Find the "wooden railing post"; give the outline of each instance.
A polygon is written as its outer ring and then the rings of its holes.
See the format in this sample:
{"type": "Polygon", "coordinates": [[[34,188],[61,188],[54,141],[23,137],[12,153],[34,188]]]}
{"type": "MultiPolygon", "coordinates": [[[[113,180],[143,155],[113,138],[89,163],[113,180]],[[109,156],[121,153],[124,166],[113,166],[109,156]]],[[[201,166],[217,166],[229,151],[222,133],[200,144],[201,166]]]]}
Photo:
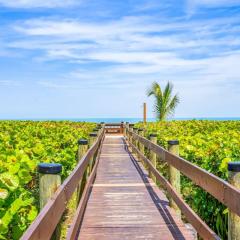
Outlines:
{"type": "MultiPolygon", "coordinates": [[[[135,147],[138,147],[138,141],[136,139],[132,139],[133,143],[135,147]]],[[[138,132],[138,128],[137,127],[133,127],[133,132],[137,134],[138,132]]]]}
{"type": "MultiPolygon", "coordinates": [[[[134,124],[129,124],[129,131],[132,132],[133,130],[133,128],[134,124]]],[[[131,134],[127,134],[129,135],[128,138],[129,142],[132,143],[133,143],[132,139],[132,135],[131,134]]],[[[130,149],[131,149],[131,148],[130,147],[130,149]]]]}
{"type": "MultiPolygon", "coordinates": [[[[156,153],[155,153],[151,150],[150,149],[150,154],[149,159],[155,168],[157,167],[157,157],[156,153]]],[[[153,133],[151,134],[150,135],[150,141],[154,143],[155,144],[157,144],[157,134],[153,133]]],[[[156,183],[156,178],[148,168],[149,177],[153,179],[152,180],[156,183]]]]}
{"type": "MultiPolygon", "coordinates": [[[[88,148],[88,140],[84,139],[79,139],[78,144],[78,157],[77,161],[79,162],[86,152],[87,152],[88,148]]],[[[81,197],[82,192],[86,183],[86,177],[87,171],[85,171],[82,178],[79,183],[79,185],[77,189],[77,195],[76,200],[77,202],[76,207],[77,207],[81,197]]]]}
{"type": "Polygon", "coordinates": [[[127,126],[127,121],[124,125],[123,123],[123,136],[127,137],[126,136],[127,126]]]}
{"type": "Polygon", "coordinates": [[[105,124],[104,122],[99,123],[101,124],[102,128],[104,128],[105,124]]]}
{"type": "Polygon", "coordinates": [[[128,140],[129,136],[129,131],[128,133],[129,129],[129,122],[126,122],[125,129],[126,127],[126,134],[125,136],[128,140]]]}
{"type": "MultiPolygon", "coordinates": [[[[98,135],[98,134],[97,132],[93,132],[89,134],[89,147],[91,147],[94,143],[98,135]]],[[[91,173],[93,165],[94,159],[94,155],[90,160],[87,172],[87,177],[89,177],[91,173]]]]}
{"type": "Polygon", "coordinates": [[[98,137],[100,131],[99,128],[95,127],[97,128],[94,128],[92,132],[97,134],[98,137]]]}
{"type": "Polygon", "coordinates": [[[124,136],[124,122],[122,121],[120,125],[120,134],[123,134],[124,136]]]}
{"type": "MultiPolygon", "coordinates": [[[[145,151],[145,147],[144,146],[139,140],[138,144],[138,148],[140,152],[144,155],[145,153],[144,149],[145,151]]],[[[145,129],[141,128],[139,129],[138,130],[138,135],[143,137],[144,135],[144,130],[145,129]]],[[[145,161],[142,162],[143,166],[147,165],[143,162],[145,161]]]]}
{"type": "MultiPolygon", "coordinates": [[[[174,166],[169,165],[169,181],[170,183],[176,191],[180,194],[181,192],[181,188],[180,183],[181,185],[180,176],[180,171],[173,167],[174,166]]],[[[179,156],[179,141],[177,140],[171,140],[169,141],[168,142],[168,151],[173,154],[179,156]]],[[[173,200],[174,199],[170,198],[170,207],[172,207],[176,211],[179,216],[180,218],[181,216],[181,212],[177,205],[173,200]]]]}
{"type": "MultiPolygon", "coordinates": [[[[40,209],[42,209],[48,201],[54,194],[58,188],[61,184],[61,178],[62,166],[61,164],[49,163],[41,163],[38,165],[39,179],[39,193],[40,209]]],[[[61,233],[60,226],[57,226],[52,236],[52,239],[59,239],[61,233]]]]}
{"type": "MultiPolygon", "coordinates": [[[[228,240],[239,240],[240,238],[240,217],[236,214],[232,212],[229,209],[228,222],[228,240]]],[[[233,185],[235,187],[239,189],[240,189],[240,162],[229,162],[228,165],[228,172],[229,170],[228,179],[229,183],[233,185]]],[[[239,202],[239,199],[238,200],[239,202]]]]}

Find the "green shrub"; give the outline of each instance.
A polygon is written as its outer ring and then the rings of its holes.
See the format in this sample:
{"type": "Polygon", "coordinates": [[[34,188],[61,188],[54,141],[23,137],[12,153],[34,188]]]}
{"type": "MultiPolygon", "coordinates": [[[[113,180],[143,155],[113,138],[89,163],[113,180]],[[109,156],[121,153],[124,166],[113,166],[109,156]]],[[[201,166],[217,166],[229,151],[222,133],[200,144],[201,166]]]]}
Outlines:
{"type": "Polygon", "coordinates": [[[36,168],[38,163],[43,162],[51,163],[49,162],[61,163],[63,167],[62,179],[64,180],[72,171],[76,164],[76,153],[78,146],[76,141],[80,138],[87,138],[89,133],[95,126],[95,124],[89,123],[79,123],[63,121],[59,122],[6,121],[0,121],[0,239],[19,239],[23,233],[35,218],[39,212],[38,205],[38,194],[36,168]]]}
{"type": "MultiPolygon", "coordinates": [[[[148,136],[152,132],[156,132],[158,136],[158,144],[167,147],[167,141],[178,139],[180,142],[180,156],[223,179],[227,180],[227,165],[229,161],[235,161],[240,160],[240,121],[219,121],[194,120],[190,121],[176,121],[153,123],[148,123],[145,127],[145,136],[148,136]]],[[[218,235],[227,240],[227,212],[226,207],[200,188],[193,184],[190,180],[185,177],[182,177],[182,192],[183,196],[186,201],[212,229],[216,231],[218,235]]],[[[159,163],[157,168],[167,177],[167,168],[163,164],[159,163]]],[[[137,125],[142,127],[143,127],[142,123],[137,125]]]]}

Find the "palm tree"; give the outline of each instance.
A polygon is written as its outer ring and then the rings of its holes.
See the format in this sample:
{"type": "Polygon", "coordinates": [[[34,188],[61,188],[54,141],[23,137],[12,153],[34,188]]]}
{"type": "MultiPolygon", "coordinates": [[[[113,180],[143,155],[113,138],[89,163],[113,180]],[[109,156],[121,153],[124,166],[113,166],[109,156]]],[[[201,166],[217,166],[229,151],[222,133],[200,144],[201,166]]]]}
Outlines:
{"type": "Polygon", "coordinates": [[[154,96],[155,100],[154,110],[156,114],[157,120],[160,121],[166,120],[167,118],[168,117],[174,113],[175,109],[179,102],[179,97],[177,94],[172,97],[173,86],[169,81],[167,84],[163,92],[160,86],[157,82],[153,82],[151,87],[147,92],[148,97],[150,96],[154,96]]]}

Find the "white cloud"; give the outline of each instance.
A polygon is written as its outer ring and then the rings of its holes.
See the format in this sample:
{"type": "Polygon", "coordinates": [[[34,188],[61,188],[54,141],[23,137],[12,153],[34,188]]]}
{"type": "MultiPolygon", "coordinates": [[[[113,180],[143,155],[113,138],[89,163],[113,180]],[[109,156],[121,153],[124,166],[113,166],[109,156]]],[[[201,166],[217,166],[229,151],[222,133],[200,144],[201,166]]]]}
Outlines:
{"type": "Polygon", "coordinates": [[[7,7],[16,8],[41,8],[39,7],[46,8],[63,7],[72,6],[77,4],[81,1],[79,0],[0,0],[0,5],[7,7]]]}
{"type": "Polygon", "coordinates": [[[207,89],[208,94],[214,91],[214,87],[230,89],[233,84],[237,82],[240,75],[240,69],[236,66],[240,59],[240,52],[232,49],[240,46],[240,41],[238,37],[240,30],[236,25],[240,19],[236,17],[194,21],[185,21],[181,19],[174,19],[171,23],[149,17],[139,17],[126,17],[116,21],[98,22],[88,22],[66,19],[58,20],[42,19],[30,20],[14,25],[14,29],[18,35],[18,40],[8,43],[9,48],[39,51],[37,60],[46,61],[62,60],[62,62],[79,64],[78,70],[65,73],[62,80],[42,81],[38,83],[45,88],[68,90],[79,89],[116,89],[120,88],[131,89],[136,88],[144,90],[154,80],[162,82],[169,80],[174,82],[177,88],[189,95],[197,87],[202,89],[207,89]]]}

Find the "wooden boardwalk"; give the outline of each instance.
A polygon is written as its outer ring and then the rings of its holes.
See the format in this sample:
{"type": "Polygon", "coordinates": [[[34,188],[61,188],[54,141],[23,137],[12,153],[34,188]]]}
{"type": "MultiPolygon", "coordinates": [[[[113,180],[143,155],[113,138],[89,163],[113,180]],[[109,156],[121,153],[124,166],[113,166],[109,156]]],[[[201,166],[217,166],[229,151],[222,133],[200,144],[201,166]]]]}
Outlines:
{"type": "Polygon", "coordinates": [[[153,183],[147,176],[140,163],[135,160],[133,156],[129,153],[122,136],[114,136],[106,135],[103,145],[98,167],[96,179],[93,185],[81,226],[80,226],[78,239],[89,240],[94,240],[109,239],[113,240],[132,239],[160,239],[164,240],[175,239],[194,239],[193,233],[189,230],[177,216],[175,212],[168,206],[168,202],[166,197],[153,183]]]}
{"type": "Polygon", "coordinates": [[[171,177],[169,181],[163,177],[157,168],[155,156],[164,160],[168,165],[169,169],[174,170],[174,176],[182,174],[229,209],[229,222],[231,227],[228,234],[229,239],[239,239],[239,218],[235,217],[240,215],[240,191],[238,181],[234,182],[239,173],[239,162],[232,162],[228,164],[231,184],[182,158],[175,151],[178,147],[178,141],[168,141],[168,150],[155,143],[156,137],[151,136],[150,140],[142,135],[142,129],[135,129],[128,123],[103,124],[89,134],[90,144],[84,139],[78,140],[77,165],[68,178],[56,189],[55,185],[60,176],[55,173],[55,168],[59,168],[59,164],[45,164],[46,176],[54,170],[54,176],[56,181],[52,181],[52,188],[57,191],[52,193],[48,201],[36,218],[23,235],[20,240],[49,240],[59,236],[56,227],[60,230],[62,217],[68,207],[68,203],[73,199],[73,193],[79,194],[80,199],[74,217],[67,226],[66,240],[74,240],[78,239],[89,240],[156,239],[164,240],[175,239],[196,239],[196,232],[201,239],[210,239],[217,240],[221,239],[194,211],[183,199],[178,189],[181,188],[180,182],[171,177]],[[183,216],[196,230],[191,229],[180,220],[173,208],[169,208],[169,203],[165,195],[151,180],[139,161],[128,150],[125,139],[144,164],[165,190],[171,200],[175,201],[183,216]],[[149,151],[152,156],[147,156],[149,151]],[[143,151],[143,147],[148,151],[143,151]]]}

